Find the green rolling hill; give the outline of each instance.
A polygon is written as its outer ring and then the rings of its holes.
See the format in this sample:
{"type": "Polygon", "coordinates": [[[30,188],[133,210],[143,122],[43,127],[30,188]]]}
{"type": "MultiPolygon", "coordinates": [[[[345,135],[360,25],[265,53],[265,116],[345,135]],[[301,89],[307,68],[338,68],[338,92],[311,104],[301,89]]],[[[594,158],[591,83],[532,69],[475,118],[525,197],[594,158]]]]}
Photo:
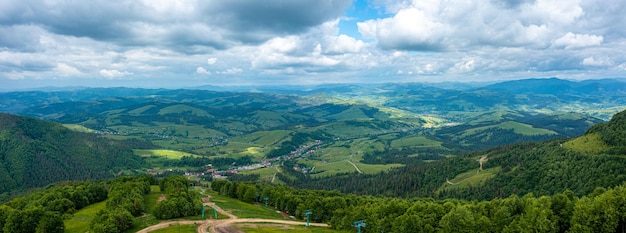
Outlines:
{"type": "MultiPolygon", "coordinates": [[[[319,189],[340,190],[348,193],[397,196],[415,196],[445,198],[449,197],[467,199],[483,199],[504,198],[512,194],[523,195],[531,192],[537,195],[551,195],[571,189],[576,195],[587,195],[598,187],[614,187],[626,181],[626,158],[624,154],[626,147],[624,141],[626,110],[617,114],[608,122],[594,125],[585,135],[567,140],[562,139],[536,143],[522,143],[498,147],[484,151],[470,153],[460,156],[432,162],[413,161],[400,168],[384,173],[372,175],[352,174],[341,176],[314,178],[303,178],[296,180],[284,180],[289,184],[296,187],[305,187],[319,189]],[[481,171],[479,159],[484,163],[481,171]],[[399,182],[387,182],[392,179],[399,182]]],[[[370,160],[376,162],[381,162],[381,160],[370,160]]]]}
{"type": "MultiPolygon", "coordinates": [[[[187,90],[104,88],[51,92],[20,92],[0,93],[0,110],[60,122],[75,130],[90,133],[94,140],[125,139],[149,141],[161,149],[199,156],[176,162],[161,158],[147,163],[154,167],[162,163],[181,165],[201,164],[208,156],[223,159],[238,159],[259,161],[267,157],[277,157],[288,154],[307,143],[318,140],[323,142],[313,157],[297,159],[292,163],[309,168],[318,167],[316,179],[377,179],[378,172],[404,179],[403,173],[422,173],[440,165],[445,167],[429,173],[429,177],[437,177],[436,182],[415,174],[415,183],[394,184],[383,192],[374,188],[362,189],[352,187],[354,192],[405,195],[405,190],[411,189],[411,195],[432,196],[458,196],[467,190],[484,189],[490,183],[519,171],[515,166],[491,165],[494,161],[505,160],[506,156],[490,155],[486,167],[492,175],[485,175],[461,189],[441,188],[445,177],[457,182],[456,177],[474,168],[479,155],[466,153],[490,149],[505,145],[558,139],[564,146],[554,153],[567,153],[609,153],[624,135],[617,133],[604,133],[616,128],[615,122],[593,126],[587,135],[567,141],[584,133],[592,126],[602,121],[598,118],[622,110],[625,105],[623,82],[618,80],[603,80],[577,82],[555,79],[541,80],[523,80],[510,83],[505,82],[481,87],[443,88],[421,84],[408,84],[330,85],[297,90],[283,89],[258,93],[187,90]],[[365,170],[363,176],[354,178],[352,174],[359,167],[365,170]],[[324,167],[338,177],[321,176],[324,167]],[[534,88],[518,89],[527,83],[534,88]]],[[[499,193],[520,193],[533,191],[528,189],[514,191],[502,189],[499,193]]],[[[535,147],[551,151],[543,142],[535,147]]]]}
{"type": "Polygon", "coordinates": [[[111,177],[121,171],[133,168],[139,168],[143,163],[142,159],[133,154],[132,148],[149,148],[154,147],[150,142],[135,140],[118,141],[100,137],[92,133],[82,133],[71,130],[58,123],[8,114],[0,113],[0,195],[12,191],[44,186],[57,181],[72,180],[100,179],[111,177]]]}

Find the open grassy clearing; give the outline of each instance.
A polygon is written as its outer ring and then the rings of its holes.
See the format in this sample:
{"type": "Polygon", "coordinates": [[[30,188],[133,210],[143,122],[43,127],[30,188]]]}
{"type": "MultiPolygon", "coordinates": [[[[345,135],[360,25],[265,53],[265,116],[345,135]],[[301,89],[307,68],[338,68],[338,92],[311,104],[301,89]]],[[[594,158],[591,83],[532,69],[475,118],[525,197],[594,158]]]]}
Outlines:
{"type": "Polygon", "coordinates": [[[327,228],[323,227],[319,227],[309,226],[311,227],[289,225],[273,224],[260,224],[240,223],[233,225],[235,228],[247,233],[285,233],[283,232],[297,233],[346,233],[351,231],[340,231],[327,228]]]}
{"type": "Polygon", "coordinates": [[[157,203],[158,198],[162,195],[159,185],[151,185],[151,190],[150,194],[149,194],[144,197],[144,201],[145,211],[148,212],[152,212],[157,203]]]}
{"type": "Polygon", "coordinates": [[[369,135],[380,134],[386,130],[380,129],[376,126],[372,122],[363,120],[365,121],[359,121],[358,125],[353,124],[349,122],[339,121],[312,128],[311,131],[317,130],[321,130],[336,136],[340,138],[354,138],[365,137],[369,135]]]}
{"type": "Polygon", "coordinates": [[[586,109],[578,112],[598,118],[609,121],[613,115],[619,112],[626,110],[626,106],[615,106],[615,107],[596,109],[586,109]]]}
{"type": "Polygon", "coordinates": [[[65,227],[65,232],[70,233],[82,233],[90,231],[90,223],[95,217],[97,212],[105,208],[106,208],[106,201],[101,201],[103,202],[96,203],[88,206],[74,213],[73,217],[64,221],[65,227]]]}
{"type": "Polygon", "coordinates": [[[158,114],[160,115],[173,114],[179,114],[185,112],[191,112],[192,115],[200,116],[205,117],[213,117],[212,115],[205,111],[197,108],[182,104],[176,104],[178,105],[174,105],[166,107],[165,107],[159,110],[158,114]]]}
{"type": "Polygon", "coordinates": [[[197,225],[193,224],[189,225],[189,224],[185,225],[173,225],[169,227],[153,231],[150,232],[152,233],[195,233],[196,231],[197,225]]]}
{"type": "Polygon", "coordinates": [[[563,147],[573,150],[581,152],[596,154],[609,148],[609,146],[600,139],[600,135],[597,133],[592,133],[575,138],[563,143],[563,147]]]}
{"type": "Polygon", "coordinates": [[[512,129],[515,133],[528,136],[541,135],[552,135],[559,134],[551,130],[543,129],[539,128],[535,128],[530,125],[511,121],[507,121],[499,124],[481,127],[465,130],[461,136],[468,137],[466,136],[474,135],[483,131],[490,129],[496,128],[508,130],[512,129]]]}
{"type": "Polygon", "coordinates": [[[97,131],[86,127],[82,125],[76,124],[63,124],[65,127],[74,131],[81,132],[90,133],[94,133],[97,131]]]}
{"type": "Polygon", "coordinates": [[[354,139],[349,141],[344,144],[343,143],[343,147],[349,146],[349,147],[353,154],[360,154],[379,151],[383,151],[385,148],[385,143],[382,141],[377,139],[361,138],[359,139],[354,139]]]}
{"type": "MultiPolygon", "coordinates": [[[[352,173],[357,172],[356,168],[347,160],[340,161],[329,163],[321,163],[319,162],[309,163],[311,168],[315,167],[313,171],[311,176],[315,178],[330,176],[335,175],[341,173],[352,173]]],[[[356,161],[358,159],[350,159],[358,168],[362,173],[367,174],[374,174],[387,171],[394,168],[405,166],[401,164],[364,164],[356,161]]]]}
{"type": "Polygon", "coordinates": [[[229,140],[231,142],[236,142],[247,143],[251,142],[252,144],[268,146],[277,144],[285,140],[290,140],[290,135],[293,131],[285,130],[274,130],[272,131],[261,131],[255,132],[248,134],[234,137],[229,140]]]}
{"type": "Polygon", "coordinates": [[[141,140],[142,138],[138,136],[134,136],[118,135],[105,135],[106,138],[109,138],[115,140],[120,140],[135,139],[139,139],[141,140]]]}
{"type": "Polygon", "coordinates": [[[344,160],[345,161],[340,161],[329,163],[318,165],[316,166],[311,175],[314,178],[324,177],[331,176],[341,173],[350,173],[357,172],[353,166],[351,164],[344,160]]]}
{"type": "Polygon", "coordinates": [[[478,118],[469,122],[469,124],[473,124],[474,125],[489,122],[495,122],[500,121],[504,119],[504,115],[508,115],[511,114],[519,117],[523,116],[520,114],[515,112],[503,110],[499,111],[487,112],[484,112],[479,115],[478,115],[474,117],[479,117],[478,118]]]}
{"type": "Polygon", "coordinates": [[[131,122],[131,125],[117,125],[106,127],[117,132],[129,135],[135,135],[142,136],[155,135],[182,138],[187,138],[201,140],[226,136],[226,134],[216,130],[205,128],[199,125],[188,125],[178,124],[163,122],[152,122],[154,125],[148,125],[138,122],[131,122]]]}
{"type": "Polygon", "coordinates": [[[320,156],[319,156],[321,160],[323,160],[327,162],[335,162],[344,160],[348,158],[348,157],[352,152],[349,148],[343,147],[326,147],[328,148],[323,148],[320,156]]]}
{"type": "Polygon", "coordinates": [[[358,162],[354,162],[361,171],[365,174],[375,174],[388,171],[393,168],[403,167],[405,165],[401,164],[366,164],[358,162]]]}
{"type": "Polygon", "coordinates": [[[452,179],[448,180],[454,184],[450,184],[444,181],[443,185],[435,192],[438,193],[444,191],[458,189],[462,189],[472,187],[479,187],[483,185],[485,181],[495,176],[501,169],[501,167],[493,167],[495,168],[486,169],[482,171],[478,172],[478,168],[470,170],[466,172],[462,173],[452,179]]]}
{"type": "Polygon", "coordinates": [[[437,141],[429,139],[423,136],[415,136],[417,137],[412,137],[402,138],[391,141],[391,146],[392,148],[413,147],[440,147],[442,144],[442,142],[437,141]]]}
{"type": "Polygon", "coordinates": [[[208,152],[213,153],[221,157],[234,157],[251,156],[255,158],[259,159],[263,157],[271,150],[267,147],[260,147],[256,145],[247,143],[239,142],[232,142],[229,140],[228,144],[214,147],[207,149],[208,152]]]}
{"type": "MultiPolygon", "coordinates": [[[[273,167],[267,167],[259,169],[247,171],[242,171],[238,173],[243,174],[247,174],[245,175],[254,174],[258,174],[259,176],[259,180],[263,181],[264,182],[271,182],[272,179],[275,173],[278,173],[277,168],[272,166],[273,167]]],[[[279,180],[280,179],[275,179],[275,182],[278,182],[279,180]]]]}
{"type": "Polygon", "coordinates": [[[578,113],[568,112],[564,113],[562,113],[557,115],[557,119],[560,120],[577,120],[582,119],[583,115],[578,113]]]}
{"type": "Polygon", "coordinates": [[[146,105],[129,111],[126,113],[133,115],[139,115],[152,108],[156,107],[156,105],[146,105]]]}
{"type": "Polygon", "coordinates": [[[279,219],[283,219],[281,215],[272,207],[266,207],[262,205],[256,205],[240,201],[241,200],[234,199],[227,197],[212,194],[213,196],[211,199],[211,201],[217,204],[221,208],[232,213],[234,215],[240,218],[258,218],[279,219]]]}
{"type": "Polygon", "coordinates": [[[185,152],[172,150],[160,149],[135,149],[134,152],[137,155],[145,157],[155,156],[159,157],[163,157],[167,159],[179,159],[185,156],[194,157],[199,157],[198,155],[192,154],[185,152]]]}

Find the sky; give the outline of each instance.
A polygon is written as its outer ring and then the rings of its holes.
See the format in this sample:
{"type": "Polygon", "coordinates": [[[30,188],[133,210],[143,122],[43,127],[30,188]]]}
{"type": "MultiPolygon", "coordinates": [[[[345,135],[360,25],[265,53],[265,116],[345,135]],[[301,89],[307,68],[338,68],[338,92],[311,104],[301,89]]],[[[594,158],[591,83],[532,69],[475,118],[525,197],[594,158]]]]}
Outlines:
{"type": "Polygon", "coordinates": [[[15,0],[1,0],[0,5],[0,89],[15,89],[48,86],[76,86],[189,87],[203,85],[309,85],[331,83],[440,82],[452,81],[473,82],[543,77],[557,77],[567,79],[625,78],[626,71],[626,1],[620,0],[316,0],[15,0]]]}

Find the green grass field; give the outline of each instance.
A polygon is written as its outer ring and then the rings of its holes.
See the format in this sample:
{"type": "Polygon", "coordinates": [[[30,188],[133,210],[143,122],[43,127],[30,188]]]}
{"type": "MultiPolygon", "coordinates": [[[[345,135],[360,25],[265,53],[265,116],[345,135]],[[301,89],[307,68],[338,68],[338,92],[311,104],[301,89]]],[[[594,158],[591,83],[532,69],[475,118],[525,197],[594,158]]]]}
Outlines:
{"type": "Polygon", "coordinates": [[[133,115],[139,115],[148,110],[157,106],[153,105],[147,105],[139,108],[128,111],[127,113],[133,115]]]}
{"type": "Polygon", "coordinates": [[[429,139],[423,136],[417,136],[415,137],[410,137],[398,139],[391,141],[391,146],[392,148],[413,147],[437,147],[441,146],[442,142],[437,141],[429,139]]]}
{"type": "Polygon", "coordinates": [[[276,210],[271,207],[267,207],[260,205],[256,205],[248,203],[243,202],[236,199],[220,196],[215,195],[210,200],[218,205],[218,206],[226,211],[230,211],[234,215],[241,218],[258,218],[279,219],[283,219],[279,213],[276,213],[276,210]]]}
{"type": "Polygon", "coordinates": [[[507,121],[499,124],[481,127],[465,130],[461,136],[468,136],[473,135],[492,128],[498,128],[508,130],[512,129],[515,133],[528,136],[541,135],[554,135],[559,134],[551,130],[543,129],[539,128],[535,128],[530,125],[511,121],[507,121]]]}
{"type": "Polygon", "coordinates": [[[479,114],[481,115],[474,116],[475,120],[470,121],[469,124],[473,124],[473,125],[490,122],[495,122],[503,120],[505,115],[511,114],[517,116],[523,116],[520,114],[515,112],[504,110],[500,110],[502,111],[495,111],[483,113],[479,114]]]}
{"type": "Polygon", "coordinates": [[[322,227],[316,227],[310,226],[312,227],[298,226],[287,225],[273,224],[251,224],[242,223],[238,224],[234,224],[233,226],[238,229],[244,232],[249,233],[282,233],[286,232],[295,233],[346,233],[352,231],[340,231],[322,227]]]}
{"type": "Polygon", "coordinates": [[[277,144],[285,140],[290,139],[290,135],[293,131],[285,130],[274,130],[272,131],[260,131],[240,136],[233,137],[228,141],[233,142],[247,143],[251,142],[253,144],[266,146],[273,145],[277,144]]]}
{"type": "Polygon", "coordinates": [[[197,225],[192,224],[190,225],[175,225],[165,228],[153,231],[150,232],[152,233],[195,233],[196,231],[197,225]]]}
{"type": "MultiPolygon", "coordinates": [[[[271,182],[272,179],[275,173],[277,173],[277,168],[272,166],[273,167],[268,167],[254,170],[244,171],[238,172],[241,174],[258,174],[259,176],[259,180],[263,181],[264,182],[271,182]]],[[[274,181],[275,183],[280,181],[279,179],[275,179],[274,181]]]]}
{"type": "Polygon", "coordinates": [[[444,181],[443,185],[435,192],[438,193],[445,190],[463,189],[470,187],[479,187],[483,185],[485,181],[495,176],[501,169],[501,167],[497,167],[488,169],[478,172],[478,166],[476,169],[472,169],[466,172],[462,173],[451,179],[448,180],[455,184],[451,185],[444,181]]]}
{"type": "MultiPolygon", "coordinates": [[[[70,233],[80,233],[89,232],[90,230],[89,224],[100,210],[106,208],[106,200],[98,203],[90,205],[78,211],[69,219],[64,221],[66,228],[65,232],[70,233]]],[[[133,227],[126,232],[133,232],[158,223],[160,221],[149,214],[145,216],[137,217],[134,221],[133,227]]],[[[156,204],[157,199],[161,195],[160,190],[158,185],[151,185],[151,193],[146,196],[144,200],[145,212],[150,213],[156,204]]]]}
{"type": "Polygon", "coordinates": [[[172,137],[191,139],[195,139],[197,143],[206,143],[206,138],[217,138],[227,135],[219,131],[212,129],[208,129],[198,125],[184,125],[166,122],[152,122],[156,125],[146,125],[139,122],[132,122],[131,125],[120,125],[108,126],[109,129],[128,135],[139,136],[156,135],[160,135],[172,137]]]}
{"type": "Polygon", "coordinates": [[[64,221],[65,227],[65,232],[70,233],[82,233],[90,231],[90,223],[95,217],[97,212],[105,208],[106,206],[106,200],[98,203],[90,205],[74,213],[73,217],[69,219],[64,221]]]}
{"type": "Polygon", "coordinates": [[[563,143],[563,147],[581,152],[596,154],[609,148],[609,146],[604,143],[600,138],[600,135],[596,133],[592,133],[575,138],[563,143]]]}
{"type": "Polygon", "coordinates": [[[177,114],[185,112],[191,112],[192,114],[197,116],[212,117],[212,115],[205,111],[201,109],[195,108],[187,105],[181,104],[176,104],[178,105],[174,105],[162,108],[158,113],[160,115],[173,114],[177,114]]]}
{"type": "Polygon", "coordinates": [[[137,149],[133,152],[137,155],[145,157],[155,156],[159,157],[163,157],[167,159],[179,159],[183,157],[184,156],[194,157],[198,157],[198,155],[192,154],[185,152],[172,150],[160,149],[153,149],[145,150],[141,149],[137,149]]]}
{"type": "Polygon", "coordinates": [[[357,171],[354,168],[351,164],[344,160],[345,161],[340,161],[329,163],[324,164],[316,165],[312,175],[310,175],[314,178],[324,177],[331,176],[335,175],[339,173],[352,173],[357,171]]]}
{"type": "Polygon", "coordinates": [[[90,129],[82,125],[76,124],[64,124],[62,125],[69,129],[80,132],[91,133],[95,133],[96,131],[97,130],[90,129]]]}
{"type": "Polygon", "coordinates": [[[358,162],[354,162],[364,174],[375,174],[388,171],[393,168],[403,167],[405,165],[401,164],[366,164],[358,162]]]}
{"type": "Polygon", "coordinates": [[[162,195],[160,188],[158,185],[151,185],[151,193],[147,195],[144,197],[144,201],[145,211],[148,212],[152,212],[157,203],[158,198],[162,195]]]}

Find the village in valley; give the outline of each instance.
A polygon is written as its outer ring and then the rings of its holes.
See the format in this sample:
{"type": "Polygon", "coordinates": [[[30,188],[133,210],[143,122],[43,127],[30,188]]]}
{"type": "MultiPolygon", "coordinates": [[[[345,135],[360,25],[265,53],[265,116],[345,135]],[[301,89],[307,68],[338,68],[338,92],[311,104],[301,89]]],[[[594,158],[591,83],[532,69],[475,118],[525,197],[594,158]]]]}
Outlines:
{"type": "MultiPolygon", "coordinates": [[[[224,179],[231,175],[244,171],[250,171],[264,168],[279,164],[282,166],[285,161],[308,157],[319,152],[323,152],[320,148],[323,142],[320,140],[315,140],[315,141],[300,145],[296,150],[292,151],[288,154],[273,158],[264,158],[261,162],[257,163],[238,166],[236,163],[231,164],[229,169],[220,170],[214,167],[213,164],[207,164],[201,169],[192,170],[190,169],[185,171],[173,169],[163,169],[157,168],[151,169],[147,169],[146,173],[156,176],[163,176],[169,172],[181,173],[193,180],[206,180],[206,178],[217,179],[224,179]]],[[[303,166],[298,164],[295,164],[292,169],[304,173],[309,173],[312,169],[303,166]]]]}

